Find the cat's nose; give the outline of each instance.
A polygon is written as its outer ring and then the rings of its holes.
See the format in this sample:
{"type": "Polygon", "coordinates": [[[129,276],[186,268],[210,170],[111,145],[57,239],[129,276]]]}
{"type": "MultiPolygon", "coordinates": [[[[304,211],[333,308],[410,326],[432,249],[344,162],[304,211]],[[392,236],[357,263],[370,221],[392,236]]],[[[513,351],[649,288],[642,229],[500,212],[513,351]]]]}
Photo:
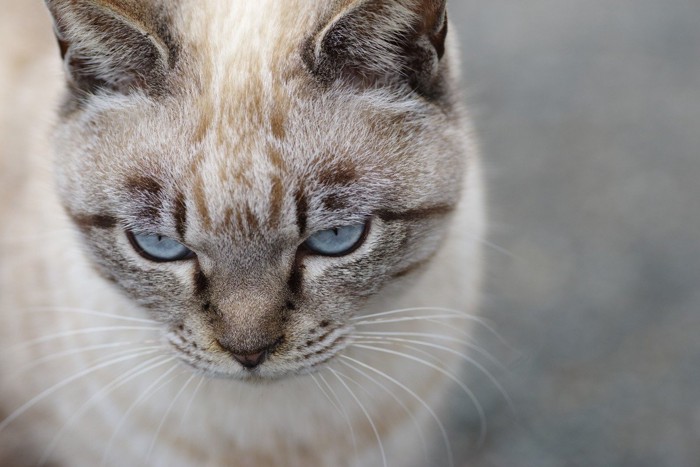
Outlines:
{"type": "Polygon", "coordinates": [[[235,360],[236,360],[243,366],[248,369],[252,369],[258,366],[264,361],[267,356],[268,350],[262,351],[246,355],[236,354],[231,353],[235,360]]]}
{"type": "Polygon", "coordinates": [[[268,356],[281,342],[281,337],[271,345],[257,350],[253,352],[246,352],[235,349],[223,342],[219,341],[219,344],[231,354],[235,360],[241,364],[245,369],[253,369],[263,363],[268,356]]]}

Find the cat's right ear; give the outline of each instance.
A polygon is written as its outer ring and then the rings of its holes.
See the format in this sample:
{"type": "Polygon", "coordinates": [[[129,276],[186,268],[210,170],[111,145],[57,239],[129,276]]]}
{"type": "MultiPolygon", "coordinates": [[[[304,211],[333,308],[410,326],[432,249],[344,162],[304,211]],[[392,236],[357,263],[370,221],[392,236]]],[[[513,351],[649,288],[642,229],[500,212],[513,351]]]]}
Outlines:
{"type": "Polygon", "coordinates": [[[319,30],[312,35],[302,50],[302,57],[308,69],[316,79],[325,84],[340,82],[362,89],[396,85],[403,85],[431,99],[440,97],[444,90],[442,86],[445,67],[442,59],[445,53],[448,28],[446,0],[344,0],[336,2],[340,7],[330,18],[323,18],[319,30]]]}
{"type": "Polygon", "coordinates": [[[140,0],[44,0],[54,20],[54,28],[67,76],[69,87],[76,97],[82,99],[100,92],[127,94],[139,90],[152,94],[160,93],[164,86],[168,71],[173,68],[177,52],[162,14],[151,11],[140,0]]]}

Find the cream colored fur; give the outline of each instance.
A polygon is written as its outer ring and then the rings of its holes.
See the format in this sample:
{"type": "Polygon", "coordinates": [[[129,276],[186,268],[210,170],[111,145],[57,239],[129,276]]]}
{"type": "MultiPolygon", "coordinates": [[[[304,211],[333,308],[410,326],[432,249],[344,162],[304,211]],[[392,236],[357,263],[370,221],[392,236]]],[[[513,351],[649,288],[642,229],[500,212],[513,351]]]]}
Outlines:
{"type": "MultiPolygon", "coordinates": [[[[240,369],[231,369],[232,379],[211,378],[179,361],[168,340],[169,328],[147,321],[154,317],[109,281],[66,211],[90,212],[120,203],[120,184],[130,173],[150,171],[166,180],[167,189],[203,190],[207,213],[188,198],[188,239],[210,238],[214,230],[232,252],[241,245],[258,245],[250,239],[251,225],[231,230],[220,226],[233,199],[245,201],[260,222],[269,217],[271,180],[278,176],[285,186],[279,232],[294,235],[294,187],[300,178],[311,180],[320,165],[334,162],[325,155],[310,159],[304,137],[316,147],[337,147],[356,167],[371,167],[370,176],[349,191],[359,202],[345,213],[348,221],[360,219],[380,204],[377,187],[393,185],[403,209],[444,202],[460,202],[448,225],[432,222],[405,263],[433,258],[413,274],[388,282],[359,309],[344,312],[357,317],[406,308],[427,307],[433,309],[383,317],[446,315],[442,308],[474,313],[480,268],[479,240],[484,233],[479,161],[467,119],[459,106],[448,118],[420,99],[385,89],[352,92],[339,85],[314,98],[287,58],[297,52],[296,45],[331,8],[324,1],[312,8],[302,1],[183,1],[173,22],[186,36],[191,53],[185,57],[178,95],[156,105],[146,95],[102,95],[59,123],[56,115],[65,81],[45,7],[35,0],[3,0],[0,28],[0,349],[0,415],[15,414],[0,425],[0,461],[33,462],[46,453],[48,465],[65,466],[276,466],[382,466],[382,449],[389,467],[426,465],[422,436],[435,449],[443,449],[438,425],[414,393],[445,422],[445,395],[457,385],[434,366],[456,374],[463,362],[452,353],[423,347],[437,357],[431,367],[394,355],[348,345],[320,371],[261,383],[238,381],[240,369]],[[357,367],[392,389],[411,415],[383,388],[341,363],[341,354],[381,371],[410,388],[410,393],[362,366],[357,367]],[[426,134],[418,140],[410,133],[390,130],[391,116],[419,115],[409,126],[426,134]],[[110,366],[104,363],[111,353],[144,347],[144,355],[110,366]],[[153,357],[152,369],[113,388],[115,379],[153,357]],[[271,138],[270,122],[282,112],[286,138],[271,138]],[[269,160],[270,147],[285,153],[284,171],[269,160]],[[112,390],[81,412],[81,406],[112,384],[112,390]],[[420,176],[434,181],[434,186],[414,186],[420,176]],[[102,127],[101,139],[94,139],[90,124],[102,127]],[[435,156],[440,151],[456,155],[448,162],[435,156]],[[43,397],[25,411],[22,406],[43,392],[43,397]],[[443,182],[446,189],[437,197],[434,188],[443,182]],[[142,119],[150,124],[134,127],[134,119],[142,119]],[[232,126],[232,117],[250,115],[232,126]],[[198,160],[198,171],[189,171],[193,161],[198,160]],[[332,370],[352,378],[338,378],[332,370]]],[[[461,339],[470,319],[443,319],[449,326],[418,320],[379,326],[357,326],[358,330],[440,333],[453,340],[426,341],[462,352],[461,339]]],[[[343,259],[312,259],[304,277],[312,285],[331,269],[344,267],[343,259]]],[[[187,293],[191,293],[190,270],[180,265],[164,265],[187,293]]],[[[149,267],[120,236],[114,246],[140,267],[149,267]]],[[[230,269],[245,275],[256,262],[231,259],[230,269]]],[[[329,214],[312,202],[308,217],[320,225],[329,214]]],[[[380,222],[364,248],[375,248],[383,229],[380,222]]],[[[211,275],[222,269],[216,261],[202,261],[202,268],[211,275]]],[[[453,71],[458,68],[452,42],[447,58],[453,71]]],[[[207,333],[205,324],[187,319],[196,333],[207,333]]],[[[273,281],[275,271],[262,273],[252,281],[273,281]]],[[[316,195],[323,198],[326,189],[319,185],[316,195]]],[[[343,323],[353,336],[352,320],[343,323]]],[[[408,352],[399,345],[382,348],[408,352]]],[[[472,403],[464,394],[459,403],[472,403]]]]}

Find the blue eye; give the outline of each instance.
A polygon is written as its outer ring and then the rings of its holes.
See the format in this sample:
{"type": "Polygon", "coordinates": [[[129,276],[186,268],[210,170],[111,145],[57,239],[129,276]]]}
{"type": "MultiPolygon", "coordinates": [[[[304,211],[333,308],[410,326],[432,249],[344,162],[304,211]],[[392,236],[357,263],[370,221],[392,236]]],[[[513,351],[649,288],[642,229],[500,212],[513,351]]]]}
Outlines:
{"type": "Polygon", "coordinates": [[[339,227],[317,232],[309,237],[304,244],[310,251],[317,254],[327,256],[342,256],[347,255],[353,252],[362,244],[365,239],[368,228],[368,223],[366,223],[339,227]]]}
{"type": "Polygon", "coordinates": [[[190,258],[195,255],[192,251],[180,243],[168,237],[155,234],[144,234],[129,232],[127,234],[130,241],[135,250],[147,259],[158,262],[171,262],[190,258]]]}

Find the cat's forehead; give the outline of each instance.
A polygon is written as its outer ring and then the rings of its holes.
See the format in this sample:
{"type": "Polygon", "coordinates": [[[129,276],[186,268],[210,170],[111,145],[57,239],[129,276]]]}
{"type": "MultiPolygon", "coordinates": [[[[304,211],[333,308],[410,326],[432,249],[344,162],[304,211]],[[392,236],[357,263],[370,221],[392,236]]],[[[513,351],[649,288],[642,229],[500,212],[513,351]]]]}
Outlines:
{"type": "MultiPolygon", "coordinates": [[[[192,214],[191,220],[207,232],[226,232],[236,236],[285,231],[291,236],[307,233],[325,222],[353,222],[369,214],[371,198],[378,195],[377,184],[384,175],[382,157],[362,148],[362,144],[353,144],[351,134],[329,124],[327,128],[318,119],[312,124],[300,114],[313,113],[308,109],[289,109],[271,111],[273,115],[279,112],[278,127],[265,118],[235,119],[208,124],[206,128],[192,133],[194,140],[188,141],[193,152],[180,171],[182,176],[173,181],[187,191],[192,214]]],[[[361,125],[357,125],[355,137],[362,138],[361,125]]],[[[365,136],[365,147],[371,145],[365,136]]]]}
{"type": "MultiPolygon", "coordinates": [[[[185,205],[186,214],[178,213],[195,232],[215,238],[250,239],[255,236],[280,235],[294,239],[322,228],[359,222],[397,200],[406,203],[423,196],[424,178],[435,179],[438,161],[430,155],[436,142],[421,120],[420,113],[399,102],[384,101],[380,106],[372,97],[329,92],[314,94],[294,80],[285,82],[278,77],[267,79],[257,73],[228,93],[195,93],[156,107],[154,113],[143,117],[145,133],[161,135],[157,140],[145,134],[135,142],[133,150],[115,156],[128,158],[127,181],[134,173],[145,174],[167,188],[159,198],[166,197],[176,210],[185,205]],[[139,145],[149,145],[149,150],[141,151],[139,145]]],[[[137,191],[154,183],[136,183],[137,191]]]]}
{"type": "Polygon", "coordinates": [[[271,72],[275,75],[297,54],[300,46],[314,30],[321,19],[332,13],[334,2],[299,0],[276,0],[244,1],[218,0],[202,2],[198,0],[188,0],[177,3],[171,26],[179,37],[181,50],[192,58],[200,60],[202,78],[231,83],[239,79],[245,79],[246,75],[271,72]]]}
{"type": "Polygon", "coordinates": [[[194,231],[232,234],[236,237],[290,229],[303,234],[308,229],[336,226],[368,217],[375,211],[397,203],[419,205],[430,201],[439,186],[454,177],[454,172],[439,161],[456,150],[440,131],[448,126],[438,108],[407,94],[396,95],[387,87],[356,92],[342,87],[320,87],[304,64],[301,51],[308,39],[338,6],[339,2],[273,1],[188,1],[177,2],[171,18],[174,34],[180,40],[177,65],[167,94],[159,99],[142,101],[138,96],[94,100],[80,121],[91,122],[79,128],[96,142],[88,157],[120,178],[116,183],[127,188],[124,203],[130,212],[150,213],[149,203],[157,202],[165,207],[157,212],[160,219],[185,220],[194,231]],[[98,135],[91,128],[100,128],[98,135]]]}
{"type": "MultiPolygon", "coordinates": [[[[186,102],[184,110],[196,125],[190,132],[192,144],[218,145],[231,154],[273,153],[268,143],[261,143],[261,137],[276,141],[285,140],[294,125],[293,118],[313,120],[325,124],[327,111],[334,103],[327,101],[314,106],[312,100],[313,89],[316,85],[302,60],[303,49],[332,2],[315,2],[292,0],[284,2],[272,1],[190,1],[180,4],[175,29],[181,37],[180,72],[181,79],[172,86],[178,99],[186,102]]],[[[353,110],[347,106],[346,113],[353,110]]]]}

